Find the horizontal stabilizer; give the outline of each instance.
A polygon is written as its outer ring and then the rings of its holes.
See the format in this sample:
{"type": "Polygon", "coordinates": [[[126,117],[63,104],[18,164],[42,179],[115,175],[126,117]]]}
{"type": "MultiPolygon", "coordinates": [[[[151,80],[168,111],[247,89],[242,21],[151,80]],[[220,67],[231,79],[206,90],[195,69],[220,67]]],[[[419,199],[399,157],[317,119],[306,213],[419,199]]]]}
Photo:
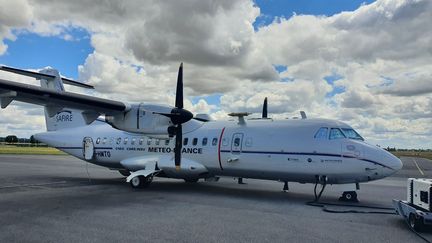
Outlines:
{"type": "MultiPolygon", "coordinates": [[[[0,70],[1,70],[18,74],[39,79],[55,79],[55,75],[44,74],[36,72],[25,70],[10,67],[4,66],[0,66],[0,70]]],[[[90,85],[78,82],[67,78],[61,77],[62,81],[66,84],[83,88],[92,89],[94,89],[94,87],[90,85]]]]}

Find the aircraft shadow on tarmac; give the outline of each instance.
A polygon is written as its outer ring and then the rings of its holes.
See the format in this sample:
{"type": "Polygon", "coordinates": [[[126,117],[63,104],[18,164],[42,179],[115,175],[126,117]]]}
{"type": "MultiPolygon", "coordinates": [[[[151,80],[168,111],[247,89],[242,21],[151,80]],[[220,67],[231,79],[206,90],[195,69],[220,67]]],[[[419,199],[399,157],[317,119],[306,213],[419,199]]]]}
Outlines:
{"type": "MultiPolygon", "coordinates": [[[[147,196],[157,194],[166,194],[167,196],[180,195],[184,196],[186,194],[196,196],[234,198],[259,202],[267,202],[275,204],[281,203],[296,204],[304,204],[314,199],[313,190],[313,185],[306,191],[302,192],[294,191],[283,192],[274,186],[269,187],[256,183],[252,185],[238,185],[235,181],[211,182],[186,183],[181,180],[170,179],[166,180],[159,180],[156,178],[148,188],[138,189],[134,189],[129,186],[122,177],[110,178],[104,178],[57,176],[41,177],[43,176],[32,176],[32,180],[40,180],[52,182],[39,187],[52,188],[66,188],[96,186],[102,186],[104,190],[92,190],[92,193],[100,193],[101,197],[108,192],[115,191],[117,195],[122,195],[127,194],[127,198],[135,198],[139,199],[142,196],[147,196]]],[[[325,202],[338,203],[339,195],[333,193],[329,195],[324,192],[322,198],[325,202]]],[[[376,205],[376,202],[370,201],[362,198],[361,203],[376,205]]],[[[391,206],[390,202],[389,205],[377,205],[380,206],[391,206]]]]}

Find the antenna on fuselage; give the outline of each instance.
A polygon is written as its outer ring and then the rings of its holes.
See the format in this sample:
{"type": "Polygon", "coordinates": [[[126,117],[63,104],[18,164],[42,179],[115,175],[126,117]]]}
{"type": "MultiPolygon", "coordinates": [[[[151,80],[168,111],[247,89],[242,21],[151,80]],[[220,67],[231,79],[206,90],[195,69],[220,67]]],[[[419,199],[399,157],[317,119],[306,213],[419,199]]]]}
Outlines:
{"type": "Polygon", "coordinates": [[[268,108],[267,97],[265,97],[263,105],[262,116],[262,118],[267,119],[268,117],[268,108]]]}
{"type": "Polygon", "coordinates": [[[306,113],[304,111],[300,111],[301,118],[303,119],[307,119],[306,113]]]}
{"type": "Polygon", "coordinates": [[[238,117],[238,123],[239,125],[243,125],[247,123],[246,122],[244,118],[246,116],[250,115],[251,113],[244,112],[241,112],[237,113],[231,113],[227,115],[234,117],[238,117]]]}

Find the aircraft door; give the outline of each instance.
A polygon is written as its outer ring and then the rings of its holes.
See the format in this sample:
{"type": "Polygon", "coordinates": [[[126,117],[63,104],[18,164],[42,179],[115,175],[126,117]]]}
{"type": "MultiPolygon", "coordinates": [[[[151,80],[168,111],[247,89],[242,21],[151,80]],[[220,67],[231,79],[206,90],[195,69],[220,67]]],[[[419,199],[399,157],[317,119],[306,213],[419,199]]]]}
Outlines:
{"type": "Polygon", "coordinates": [[[234,154],[240,154],[242,150],[243,133],[234,133],[232,138],[231,149],[231,153],[234,154]]]}
{"type": "Polygon", "coordinates": [[[85,137],[83,140],[83,155],[85,160],[92,160],[94,157],[94,146],[92,138],[88,137],[85,137]]]}

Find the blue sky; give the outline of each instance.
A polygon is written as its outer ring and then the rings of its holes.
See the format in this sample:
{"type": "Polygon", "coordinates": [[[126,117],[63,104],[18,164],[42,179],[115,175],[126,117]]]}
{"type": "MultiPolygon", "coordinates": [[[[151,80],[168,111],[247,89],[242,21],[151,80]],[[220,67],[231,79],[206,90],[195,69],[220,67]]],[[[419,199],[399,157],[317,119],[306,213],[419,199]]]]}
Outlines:
{"type": "Polygon", "coordinates": [[[93,47],[91,46],[89,33],[82,29],[71,29],[68,34],[73,38],[67,41],[63,36],[41,36],[37,34],[25,32],[23,33],[17,33],[17,38],[15,41],[9,40],[4,40],[8,47],[7,51],[4,55],[0,56],[0,63],[10,66],[27,69],[37,69],[49,66],[56,68],[65,76],[76,79],[78,74],[78,65],[83,64],[88,55],[94,51],[93,47]]]}

